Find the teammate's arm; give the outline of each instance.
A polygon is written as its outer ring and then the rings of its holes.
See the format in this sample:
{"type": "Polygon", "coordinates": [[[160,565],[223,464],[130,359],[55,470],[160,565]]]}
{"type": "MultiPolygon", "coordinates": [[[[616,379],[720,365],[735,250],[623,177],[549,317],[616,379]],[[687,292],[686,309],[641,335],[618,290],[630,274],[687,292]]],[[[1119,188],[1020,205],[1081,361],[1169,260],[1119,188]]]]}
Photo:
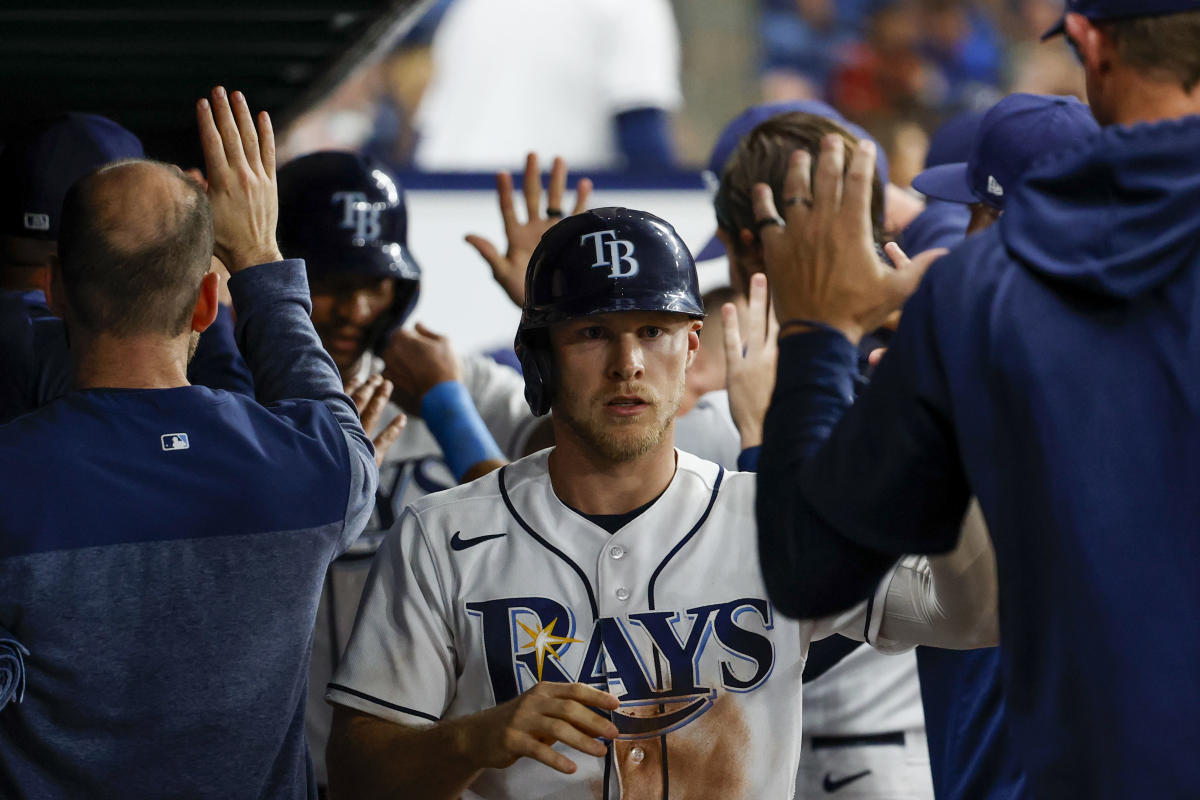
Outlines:
{"type": "Polygon", "coordinates": [[[342,437],[326,442],[328,447],[346,448],[350,467],[348,499],[338,549],[345,549],[361,531],[372,509],[378,478],[371,442],[366,437],[352,402],[345,396],[339,372],[320,342],[311,322],[311,298],[302,261],[283,261],[276,240],[278,205],[274,134],[268,114],[261,112],[256,121],[240,91],[228,95],[222,87],[215,88],[210,100],[200,100],[196,110],[213,218],[214,253],[230,272],[229,286],[237,314],[235,338],[251,370],[258,399],[263,403],[300,399],[320,401],[337,422],[342,437]]]}
{"type": "Polygon", "coordinates": [[[575,773],[577,764],[551,747],[559,741],[585,754],[600,758],[607,750],[598,737],[612,738],[618,733],[612,722],[588,707],[616,710],[617,698],[586,685],[543,682],[516,698],[481,712],[424,728],[409,727],[340,706],[335,708],[332,730],[326,755],[331,800],[360,800],[409,796],[433,800],[458,798],[485,768],[506,769],[521,757],[529,757],[565,774],[575,773]]]}
{"type": "Polygon", "coordinates": [[[964,520],[959,544],[948,554],[926,558],[908,557],[901,560],[887,586],[882,619],[878,635],[881,642],[902,645],[925,645],[950,649],[968,649],[998,645],[998,588],[994,550],[978,503],[973,501],[964,520]]]}
{"type": "MultiPolygon", "coordinates": [[[[927,285],[908,301],[900,328],[866,391],[854,401],[859,358],[855,342],[880,324],[913,290],[934,252],[910,262],[896,247],[889,251],[898,268],[884,265],[875,253],[869,222],[870,188],[875,156],[873,143],[859,143],[843,185],[843,143],[826,142],[810,189],[811,158],[805,151],[792,156],[784,195],[807,201],[788,204],[786,225],[769,224],[760,231],[782,331],[776,388],[764,427],[756,508],[764,575],[772,601],[788,616],[822,617],[848,607],[868,596],[902,553],[943,553],[953,549],[969,496],[949,417],[949,390],[933,330],[933,300],[927,285]]],[[[769,188],[759,184],[754,193],[758,218],[778,219],[769,188]]]]}

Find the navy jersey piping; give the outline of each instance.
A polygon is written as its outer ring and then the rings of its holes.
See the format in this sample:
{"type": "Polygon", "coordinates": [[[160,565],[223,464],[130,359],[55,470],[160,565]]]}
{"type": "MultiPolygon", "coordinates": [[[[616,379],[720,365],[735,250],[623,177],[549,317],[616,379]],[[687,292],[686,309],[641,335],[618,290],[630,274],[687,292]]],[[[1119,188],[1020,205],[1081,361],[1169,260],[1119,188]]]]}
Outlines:
{"type": "Polygon", "coordinates": [[[328,687],[360,698],[374,703],[386,708],[407,714],[436,723],[441,721],[439,717],[423,712],[383,700],[341,684],[330,682],[328,687]]]}
{"type": "Polygon", "coordinates": [[[715,503],[722,483],[725,471],[723,467],[718,466],[718,473],[711,492],[710,499],[703,513],[693,527],[688,532],[672,549],[663,559],[652,574],[648,586],[649,610],[655,610],[654,588],[657,579],[667,564],[687,543],[698,531],[706,521],[715,503]]]}
{"type": "Polygon", "coordinates": [[[582,581],[587,593],[594,621],[599,618],[598,605],[593,590],[587,577],[582,569],[560,550],[553,546],[537,533],[518,513],[511,501],[506,487],[505,478],[507,465],[499,470],[498,481],[501,496],[508,511],[521,527],[536,541],[571,567],[582,581]]]}
{"type": "Polygon", "coordinates": [[[864,628],[864,642],[870,644],[869,634],[870,630],[875,595],[874,591],[867,600],[866,617],[864,628]]]}
{"type": "MultiPolygon", "coordinates": [[[[717,499],[725,471],[723,467],[718,465],[718,473],[711,492],[709,501],[704,511],[696,523],[663,559],[652,574],[648,586],[649,611],[655,610],[654,589],[657,579],[667,564],[701,528],[707,519],[717,499]]],[[[659,737],[660,741],[662,764],[662,798],[666,800],[669,796],[668,747],[665,734],[659,737]]],[[[654,657],[656,680],[660,689],[662,684],[661,669],[657,651],[654,651],[654,657]]]]}

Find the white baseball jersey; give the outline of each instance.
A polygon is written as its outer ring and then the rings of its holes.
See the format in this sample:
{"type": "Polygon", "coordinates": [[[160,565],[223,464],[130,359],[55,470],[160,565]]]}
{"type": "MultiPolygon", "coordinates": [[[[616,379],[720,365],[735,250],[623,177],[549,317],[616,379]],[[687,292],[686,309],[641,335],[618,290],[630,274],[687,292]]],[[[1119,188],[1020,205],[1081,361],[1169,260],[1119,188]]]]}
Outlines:
{"type": "Polygon", "coordinates": [[[414,158],[422,170],[493,170],[520,168],[527,152],[562,155],[573,169],[613,168],[619,164],[614,115],[640,108],[675,109],[681,105],[679,36],[669,0],[456,0],[443,17],[433,41],[433,73],[417,111],[418,141],[414,158]]]}
{"type": "MultiPolygon", "coordinates": [[[[521,759],[506,770],[486,770],[465,795],[469,798],[604,798],[651,795],[790,799],[801,747],[800,679],[809,642],[838,631],[879,645],[879,627],[891,601],[902,605],[921,591],[918,584],[888,594],[889,574],[873,601],[827,620],[792,621],[774,613],[760,575],[754,509],[755,478],[677,451],[677,471],[667,490],[645,511],[612,535],[563,504],[550,486],[547,449],[476,481],[418,501],[405,513],[376,556],[347,651],[326,696],[329,700],[403,725],[420,726],[477,712],[514,698],[540,680],[584,682],[615,694],[622,705],[611,717],[621,733],[604,758],[594,758],[557,745],[580,769],[568,777],[530,759],[521,759]]],[[[917,615],[908,607],[900,610],[910,622],[917,615]]]]}
{"type": "Polygon", "coordinates": [[[737,469],[737,461],[741,451],[741,438],[731,416],[727,391],[723,389],[705,393],[687,413],[676,418],[675,429],[676,447],[732,470],[737,469]]]}
{"type": "MultiPolygon", "coordinates": [[[[306,730],[318,783],[326,783],[324,754],[332,719],[332,710],[324,700],[325,687],[348,640],[373,554],[407,505],[430,493],[458,485],[443,458],[439,444],[422,420],[411,415],[404,430],[387,452],[381,469],[375,509],[364,532],[348,551],[331,566],[320,600],[311,662],[306,719],[306,730]]],[[[530,414],[524,398],[524,381],[515,371],[480,355],[462,358],[462,380],[489,431],[508,458],[520,458],[528,436],[539,420],[530,414]]],[[[383,369],[381,360],[368,356],[361,361],[360,376],[364,378],[383,369]]],[[[392,420],[401,410],[389,403],[382,418],[381,426],[392,420]]]]}
{"type": "MultiPolygon", "coordinates": [[[[932,799],[932,781],[924,735],[924,718],[915,654],[886,655],[870,647],[860,646],[815,680],[803,684],[804,740],[795,789],[796,800],[838,795],[859,798],[910,798],[922,800],[932,799]],[[810,746],[811,737],[840,737],[867,736],[902,731],[905,745],[864,745],[815,749],[810,746]]],[[[727,391],[706,393],[689,413],[676,419],[676,446],[731,468],[740,453],[740,436],[730,414],[727,391]]]]}

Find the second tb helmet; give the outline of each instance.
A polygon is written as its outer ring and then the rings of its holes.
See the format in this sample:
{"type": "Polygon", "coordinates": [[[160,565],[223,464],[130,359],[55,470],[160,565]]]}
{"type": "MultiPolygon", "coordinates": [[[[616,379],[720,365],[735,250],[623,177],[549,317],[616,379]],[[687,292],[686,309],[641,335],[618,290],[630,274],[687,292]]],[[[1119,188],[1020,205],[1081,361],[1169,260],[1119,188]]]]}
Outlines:
{"type": "Polygon", "coordinates": [[[288,257],[304,258],[311,281],[342,275],[395,278],[395,299],[391,307],[374,323],[368,339],[372,351],[381,352],[393,331],[400,326],[416,304],[422,272],[407,247],[407,213],[402,186],[382,164],[364,156],[348,152],[326,151],[303,156],[284,165],[278,173],[279,201],[278,239],[281,251],[288,257]]]}
{"type": "Polygon", "coordinates": [[[514,346],[523,368],[526,399],[533,414],[540,417],[549,411],[554,389],[553,368],[546,328],[554,323],[589,315],[625,311],[661,311],[685,314],[693,318],[705,317],[694,260],[672,225],[651,213],[624,208],[597,208],[564,219],[546,231],[530,259],[525,280],[525,303],[514,346]]]}

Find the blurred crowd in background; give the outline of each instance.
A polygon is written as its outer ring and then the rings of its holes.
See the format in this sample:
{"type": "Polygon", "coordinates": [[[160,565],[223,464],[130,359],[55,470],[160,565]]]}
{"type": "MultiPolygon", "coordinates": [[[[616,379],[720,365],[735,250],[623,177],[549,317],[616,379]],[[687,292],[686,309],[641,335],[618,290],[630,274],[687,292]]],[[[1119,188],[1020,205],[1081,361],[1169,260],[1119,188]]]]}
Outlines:
{"type": "Polygon", "coordinates": [[[1061,0],[764,0],[731,3],[726,0],[521,0],[498,5],[484,0],[435,0],[388,58],[361,70],[286,133],[282,149],[289,157],[324,148],[360,149],[402,170],[481,171],[519,168],[527,149],[564,155],[575,169],[666,172],[699,169],[724,122],[752,103],[812,98],[825,100],[868,131],[889,151],[893,182],[903,187],[921,167],[930,131],[957,112],[986,109],[1011,91],[1083,96],[1082,75],[1065,41],[1037,42],[1063,11],[1061,0]]]}

